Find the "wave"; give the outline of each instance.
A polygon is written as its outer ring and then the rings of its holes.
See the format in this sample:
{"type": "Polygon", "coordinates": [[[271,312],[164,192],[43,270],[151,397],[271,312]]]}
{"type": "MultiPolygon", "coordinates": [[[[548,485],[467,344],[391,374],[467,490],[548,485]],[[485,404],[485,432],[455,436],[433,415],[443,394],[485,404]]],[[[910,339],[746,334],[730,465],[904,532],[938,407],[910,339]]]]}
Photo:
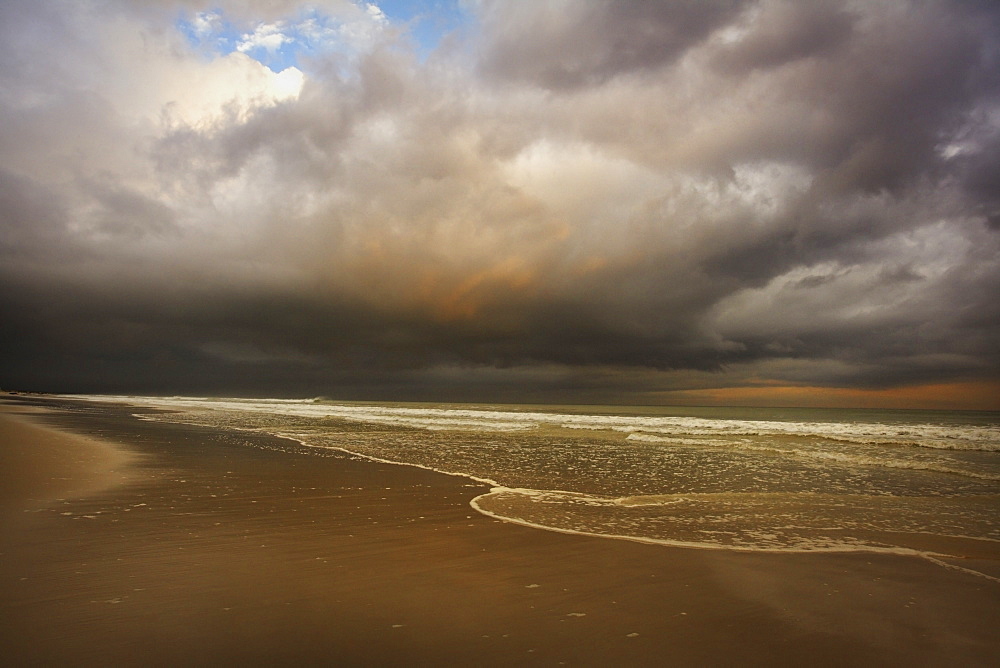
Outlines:
{"type": "Polygon", "coordinates": [[[879,452],[869,449],[860,452],[800,447],[785,444],[780,447],[763,441],[712,439],[696,439],[680,437],[657,436],[640,433],[632,433],[626,438],[633,441],[677,445],[702,446],[714,446],[778,456],[792,457],[802,461],[823,464],[834,463],[852,466],[904,469],[962,476],[988,481],[1000,482],[1000,474],[990,471],[973,469],[969,463],[962,467],[962,463],[947,459],[933,459],[893,456],[893,450],[879,452]]]}
{"type": "MultiPolygon", "coordinates": [[[[570,511],[541,517],[517,504],[519,500],[560,506],[564,509],[576,505],[612,507],[617,506],[628,510],[661,509],[676,505],[698,508],[696,515],[711,515],[721,508],[731,509],[741,495],[725,494],[693,494],[622,498],[591,497],[570,493],[497,487],[470,500],[470,505],[482,514],[508,522],[555,532],[685,548],[753,552],[786,553],[847,552],[875,553],[914,556],[935,560],[939,558],[954,558],[962,545],[974,548],[984,546],[993,553],[1000,542],[998,538],[923,532],[909,532],[913,534],[923,533],[939,543],[940,549],[931,550],[837,534],[844,531],[843,526],[776,525],[743,532],[742,536],[736,537],[737,532],[724,530],[697,530],[688,534],[700,534],[699,538],[670,537],[640,532],[622,532],[613,524],[582,526],[569,526],[575,519],[570,511]],[[515,503],[499,508],[489,507],[504,498],[515,503]]],[[[790,500],[788,495],[745,495],[756,504],[773,504],[777,501],[798,501],[804,507],[815,508],[818,503],[841,507],[845,500],[838,497],[807,493],[795,495],[790,500]]],[[[970,569],[962,569],[979,576],[1000,580],[970,569]]],[[[886,536],[895,532],[883,529],[886,536]]],[[[866,501],[863,496],[855,501],[866,501]]]]}
{"type": "MultiPolygon", "coordinates": [[[[915,424],[902,426],[877,423],[786,422],[729,420],[725,421],[696,418],[664,418],[655,423],[612,425],[611,429],[628,433],[627,439],[654,442],[661,439],[664,443],[679,437],[707,437],[724,435],[728,436],[821,438],[825,440],[864,445],[907,446],[946,450],[960,450],[1000,452],[1000,428],[958,425],[915,424]]],[[[564,426],[579,429],[607,429],[608,427],[576,422],[564,426]]]]}

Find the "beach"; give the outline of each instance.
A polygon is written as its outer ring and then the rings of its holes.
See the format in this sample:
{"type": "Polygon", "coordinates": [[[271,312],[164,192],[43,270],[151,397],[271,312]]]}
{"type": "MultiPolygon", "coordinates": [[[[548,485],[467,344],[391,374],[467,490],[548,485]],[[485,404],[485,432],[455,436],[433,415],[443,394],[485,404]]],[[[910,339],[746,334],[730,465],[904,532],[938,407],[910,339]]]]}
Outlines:
{"type": "Polygon", "coordinates": [[[2,442],[4,467],[2,551],[3,654],[8,665],[215,665],[219,664],[440,665],[996,665],[1000,662],[1000,581],[926,559],[889,554],[843,553],[787,554],[682,548],[554,532],[501,521],[474,511],[469,501],[490,489],[468,478],[374,461],[331,450],[321,452],[259,432],[136,419],[146,409],[35,396],[4,399],[2,442]]]}

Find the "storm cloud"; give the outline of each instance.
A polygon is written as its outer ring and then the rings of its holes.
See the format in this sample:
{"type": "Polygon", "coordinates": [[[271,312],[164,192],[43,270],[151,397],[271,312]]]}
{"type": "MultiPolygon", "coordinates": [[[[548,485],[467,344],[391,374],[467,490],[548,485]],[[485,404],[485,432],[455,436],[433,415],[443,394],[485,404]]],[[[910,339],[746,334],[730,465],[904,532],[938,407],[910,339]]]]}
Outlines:
{"type": "Polygon", "coordinates": [[[372,3],[134,2],[9,1],[0,8],[0,241],[0,385],[20,390],[328,395],[344,398],[643,401],[691,390],[782,386],[877,389],[999,381],[1000,370],[1000,12],[994,3],[889,0],[868,2],[473,2],[461,6],[462,21],[431,48],[416,42],[411,25],[372,3]],[[297,44],[295,61],[275,60],[297,44]]]}

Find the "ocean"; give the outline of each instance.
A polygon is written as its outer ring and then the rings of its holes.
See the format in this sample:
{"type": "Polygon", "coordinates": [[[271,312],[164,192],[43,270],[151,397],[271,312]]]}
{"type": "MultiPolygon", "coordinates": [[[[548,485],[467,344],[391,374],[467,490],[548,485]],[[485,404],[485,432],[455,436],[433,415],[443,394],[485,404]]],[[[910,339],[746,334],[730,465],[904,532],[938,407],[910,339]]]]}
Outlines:
{"type": "Polygon", "coordinates": [[[431,469],[487,485],[491,491],[470,498],[470,505],[485,515],[544,529],[687,547],[753,551],[865,551],[913,554],[931,558],[1000,559],[1000,412],[844,409],[482,405],[337,402],[319,399],[303,400],[75,395],[71,398],[115,402],[171,412],[138,412],[142,418],[269,433],[296,441],[296,450],[317,453],[343,452],[374,460],[431,469]]]}

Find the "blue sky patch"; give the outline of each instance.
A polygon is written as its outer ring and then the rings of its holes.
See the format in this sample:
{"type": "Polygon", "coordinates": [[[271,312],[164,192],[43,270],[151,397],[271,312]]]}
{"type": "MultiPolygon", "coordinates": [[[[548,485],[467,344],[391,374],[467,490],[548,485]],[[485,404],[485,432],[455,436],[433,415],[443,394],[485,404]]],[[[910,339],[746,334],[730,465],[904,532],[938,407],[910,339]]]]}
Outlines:
{"type": "Polygon", "coordinates": [[[356,11],[340,16],[332,16],[311,8],[304,8],[298,13],[276,21],[237,25],[231,22],[220,8],[180,17],[175,24],[191,46],[211,57],[239,51],[257,60],[276,73],[293,66],[301,68],[309,57],[332,53],[350,56],[364,51],[376,41],[380,32],[390,26],[407,31],[421,61],[436,48],[445,35],[459,29],[468,22],[469,16],[461,7],[459,0],[385,0],[380,3],[355,2],[356,11]]]}

